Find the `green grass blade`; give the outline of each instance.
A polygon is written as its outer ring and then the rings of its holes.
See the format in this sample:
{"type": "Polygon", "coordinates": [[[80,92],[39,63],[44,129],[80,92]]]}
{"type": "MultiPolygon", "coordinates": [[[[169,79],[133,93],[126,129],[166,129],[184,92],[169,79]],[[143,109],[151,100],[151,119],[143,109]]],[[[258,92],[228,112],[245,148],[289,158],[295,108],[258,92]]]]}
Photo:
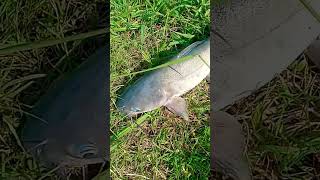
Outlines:
{"type": "Polygon", "coordinates": [[[132,132],[134,129],[135,128],[139,126],[146,121],[149,116],[150,118],[150,115],[146,114],[144,114],[144,115],[137,119],[138,120],[134,123],[130,125],[132,126],[127,127],[111,137],[111,144],[113,144],[115,145],[111,145],[111,146],[110,150],[112,151],[117,147],[118,143],[116,143],[116,140],[119,139],[132,132]],[[115,142],[116,144],[114,144],[115,142]]]}
{"type": "Polygon", "coordinates": [[[32,49],[42,48],[55,45],[72,41],[80,40],[96,36],[100,35],[105,34],[107,33],[107,29],[105,28],[97,30],[70,36],[60,39],[45,40],[41,41],[33,42],[18,44],[7,47],[4,46],[0,47],[0,54],[8,54],[13,53],[19,51],[31,50],[32,49]]]}
{"type": "Polygon", "coordinates": [[[320,24],[320,16],[318,12],[316,12],[316,10],[309,4],[304,0],[299,0],[303,5],[312,15],[320,24]]]}
{"type": "Polygon", "coordinates": [[[193,55],[188,55],[190,56],[185,56],[181,58],[176,59],[160,65],[155,67],[139,71],[131,73],[130,73],[119,75],[112,77],[113,78],[117,78],[121,77],[134,75],[147,72],[150,71],[162,68],[167,67],[171,65],[177,64],[185,61],[190,59],[195,56],[193,55]]]}
{"type": "Polygon", "coordinates": [[[100,173],[91,180],[104,180],[108,179],[108,170],[103,171],[102,173],[100,173]]]}

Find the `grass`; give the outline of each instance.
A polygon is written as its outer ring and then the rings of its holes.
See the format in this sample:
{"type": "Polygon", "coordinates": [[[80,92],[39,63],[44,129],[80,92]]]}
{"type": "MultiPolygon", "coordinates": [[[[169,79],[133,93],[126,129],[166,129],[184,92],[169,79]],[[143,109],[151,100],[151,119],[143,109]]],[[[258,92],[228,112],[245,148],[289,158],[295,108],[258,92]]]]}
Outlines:
{"type": "MultiPolygon", "coordinates": [[[[239,118],[242,123],[247,139],[246,152],[253,175],[254,179],[318,179],[320,178],[320,140],[319,136],[320,126],[319,127],[320,119],[319,109],[320,101],[320,81],[319,70],[308,58],[304,53],[293,62],[287,69],[280,74],[276,76],[273,80],[250,96],[245,98],[226,108],[225,110],[239,118]]],[[[302,4],[311,14],[316,20],[320,22],[319,15],[305,0],[299,0],[302,4]]]]}
{"type": "Polygon", "coordinates": [[[170,56],[174,55],[182,49],[197,40],[201,40],[209,36],[210,15],[209,10],[210,6],[209,1],[186,1],[182,0],[174,1],[165,0],[159,1],[137,1],[111,0],[111,7],[111,91],[111,131],[115,134],[127,133],[126,135],[116,139],[116,146],[112,146],[111,159],[111,176],[115,179],[188,179],[206,179],[210,171],[210,134],[208,122],[210,102],[208,92],[208,84],[204,82],[186,96],[191,114],[191,122],[186,122],[170,113],[165,107],[145,114],[146,120],[137,127],[130,128],[135,121],[140,121],[140,119],[129,119],[120,114],[115,107],[115,102],[125,87],[131,84],[142,75],[134,73],[146,69],[150,69],[161,64],[165,64],[170,56]]]}
{"type": "Polygon", "coordinates": [[[85,33],[81,33],[76,35],[65,37],[61,39],[45,40],[41,41],[17,44],[10,46],[6,46],[0,49],[0,54],[9,54],[15,52],[23,51],[28,50],[33,50],[35,49],[47,47],[59,44],[66,43],[72,41],[80,40],[96,36],[101,35],[103,35],[107,33],[107,31],[104,27],[103,29],[101,29],[85,33]]]}
{"type": "Polygon", "coordinates": [[[105,28],[105,2],[101,0],[89,1],[70,1],[44,0],[37,1],[31,0],[19,1],[4,0],[0,2],[0,47],[1,51],[0,60],[0,155],[1,159],[0,168],[0,179],[57,179],[56,169],[46,169],[42,168],[34,161],[32,157],[24,152],[19,138],[20,126],[33,105],[52,83],[56,79],[65,73],[70,71],[77,67],[85,58],[94,52],[96,47],[103,43],[104,38],[94,37],[87,39],[83,35],[90,36],[98,29],[105,28]],[[45,44],[36,42],[53,42],[47,40],[54,40],[63,41],[63,43],[45,44]],[[17,52],[22,45],[27,45],[25,51],[17,52]],[[47,47],[40,48],[39,45],[47,47]]]}
{"type": "Polygon", "coordinates": [[[243,128],[246,133],[247,139],[247,145],[246,150],[255,180],[256,179],[318,179],[320,175],[319,167],[320,163],[319,155],[320,151],[320,143],[319,134],[320,128],[319,124],[320,120],[319,112],[320,98],[320,88],[319,70],[315,68],[312,64],[309,64],[306,57],[303,55],[297,60],[294,63],[270,82],[255,93],[248,97],[227,108],[227,111],[236,116],[243,122],[243,128]]]}
{"type": "MultiPolygon", "coordinates": [[[[111,73],[112,78],[111,91],[111,131],[116,134],[123,132],[112,152],[111,175],[116,179],[205,179],[209,174],[210,131],[208,126],[209,96],[207,83],[203,82],[185,96],[188,102],[192,121],[188,122],[176,117],[163,108],[145,114],[146,119],[140,126],[121,131],[130,126],[135,119],[127,119],[115,109],[114,103],[124,87],[135,81],[142,74],[131,74],[141,70],[151,68],[166,62],[166,59],[196,40],[207,38],[209,31],[209,1],[194,0],[190,1],[185,0],[171,1],[167,0],[153,1],[113,0],[111,4],[111,73]],[[124,74],[130,74],[129,76],[120,76],[124,74]]],[[[318,70],[307,63],[306,57],[302,56],[299,60],[294,62],[290,67],[253,95],[238,102],[226,110],[240,118],[247,138],[247,146],[246,150],[255,179],[319,179],[320,173],[319,105],[320,85],[318,70]]],[[[17,52],[0,56],[0,179],[57,179],[56,169],[43,169],[23,150],[19,137],[19,128],[29,110],[55,79],[75,68],[103,42],[103,38],[86,39],[80,38],[76,40],[42,48],[34,48],[21,52],[17,52]]],[[[0,48],[9,47],[19,44],[55,39],[66,39],[80,33],[90,32],[105,27],[105,18],[102,14],[104,1],[100,0],[90,1],[61,0],[39,1],[29,0],[21,1],[1,0],[0,5],[0,48]]]]}
{"type": "MultiPolygon", "coordinates": [[[[150,113],[150,118],[139,128],[135,129],[128,135],[122,138],[122,142],[112,153],[111,160],[111,171],[114,178],[123,178],[130,174],[136,174],[143,175],[147,177],[181,179],[188,177],[192,178],[203,178],[208,176],[210,165],[209,166],[210,131],[206,121],[208,118],[209,104],[208,97],[205,93],[203,99],[193,104],[189,98],[190,106],[190,111],[194,113],[195,118],[191,124],[175,117],[167,111],[161,112],[161,111],[150,113]]],[[[208,91],[208,86],[204,83],[189,95],[194,97],[199,96],[198,91],[208,91]]]]}

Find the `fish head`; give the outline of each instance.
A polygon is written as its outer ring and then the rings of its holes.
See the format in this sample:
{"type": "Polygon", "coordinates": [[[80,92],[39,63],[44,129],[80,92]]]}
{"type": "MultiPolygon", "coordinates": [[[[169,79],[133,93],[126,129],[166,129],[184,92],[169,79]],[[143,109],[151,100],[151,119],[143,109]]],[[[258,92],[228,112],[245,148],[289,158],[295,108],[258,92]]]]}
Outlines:
{"type": "Polygon", "coordinates": [[[163,82],[161,72],[156,70],[150,73],[145,74],[132,84],[127,87],[117,100],[116,105],[117,109],[124,114],[130,117],[134,116],[138,114],[150,111],[160,107],[165,104],[168,98],[172,95],[165,90],[169,88],[163,82]]]}
{"type": "Polygon", "coordinates": [[[122,113],[130,117],[137,115],[146,111],[151,101],[148,101],[148,96],[151,92],[145,92],[148,91],[148,85],[146,85],[145,81],[146,77],[142,77],[133,84],[132,85],[127,87],[117,100],[116,105],[117,109],[122,113]]]}
{"type": "Polygon", "coordinates": [[[44,165],[48,167],[51,167],[55,165],[64,165],[74,167],[81,167],[85,165],[92,164],[102,163],[107,161],[106,154],[106,147],[99,147],[99,144],[92,142],[64,142],[60,140],[49,139],[42,145],[37,147],[33,153],[36,158],[44,165]]]}
{"type": "Polygon", "coordinates": [[[58,89],[56,94],[49,92],[40,100],[31,113],[42,119],[43,121],[33,117],[27,117],[22,133],[22,138],[25,149],[38,159],[40,164],[50,167],[61,164],[68,166],[81,166],[91,164],[103,163],[110,160],[107,151],[109,145],[108,132],[108,125],[107,120],[108,114],[105,94],[106,88],[94,84],[80,89],[76,91],[68,87],[69,83],[63,86],[65,89],[58,89]]]}
{"type": "Polygon", "coordinates": [[[24,130],[23,143],[27,150],[43,165],[49,167],[56,165],[65,165],[75,167],[79,166],[81,167],[85,165],[102,163],[110,160],[107,151],[108,146],[107,131],[108,127],[102,122],[103,120],[98,121],[94,119],[94,114],[90,120],[86,113],[73,113],[83,117],[82,119],[74,117],[71,111],[71,119],[67,119],[56,124],[48,124],[41,127],[41,130],[37,131],[39,125],[35,124],[31,125],[29,120],[28,126],[24,130]]]}
{"type": "MultiPolygon", "coordinates": [[[[116,104],[116,106],[120,112],[121,112],[129,117],[130,117],[146,112],[153,110],[159,107],[165,103],[167,99],[167,97],[164,92],[163,93],[160,87],[159,87],[158,91],[151,88],[152,85],[145,83],[146,85],[132,86],[124,93],[120,96],[116,104]]],[[[144,81],[140,81],[136,84],[139,84],[144,81]]],[[[158,85],[157,85],[153,87],[160,86],[158,85]]]]}
{"type": "Polygon", "coordinates": [[[144,112],[145,107],[143,105],[139,100],[135,98],[131,98],[129,99],[124,97],[122,98],[120,97],[116,105],[120,112],[127,115],[129,117],[131,117],[139,114],[144,112]]]}
{"type": "MultiPolygon", "coordinates": [[[[86,111],[80,107],[78,111],[71,111],[66,118],[60,121],[56,121],[56,123],[50,123],[53,122],[49,117],[49,124],[37,123],[32,123],[33,121],[28,121],[24,129],[23,140],[24,145],[29,152],[44,165],[51,168],[54,165],[65,165],[74,167],[77,166],[83,166],[89,164],[94,164],[106,162],[109,158],[107,151],[108,146],[107,131],[108,128],[103,118],[93,111],[88,106],[86,111]]],[[[53,115],[50,117],[54,118],[58,117],[62,118],[62,116],[53,115]]]]}

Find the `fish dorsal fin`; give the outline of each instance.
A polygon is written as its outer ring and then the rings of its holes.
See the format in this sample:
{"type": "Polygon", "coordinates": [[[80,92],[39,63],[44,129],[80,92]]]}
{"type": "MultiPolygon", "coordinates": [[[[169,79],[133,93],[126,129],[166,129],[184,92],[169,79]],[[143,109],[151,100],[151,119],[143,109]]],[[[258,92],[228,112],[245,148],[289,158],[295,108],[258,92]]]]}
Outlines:
{"type": "Polygon", "coordinates": [[[188,46],[179,53],[174,59],[178,59],[188,55],[194,48],[198,46],[204,42],[204,40],[200,41],[195,42],[188,46]]]}

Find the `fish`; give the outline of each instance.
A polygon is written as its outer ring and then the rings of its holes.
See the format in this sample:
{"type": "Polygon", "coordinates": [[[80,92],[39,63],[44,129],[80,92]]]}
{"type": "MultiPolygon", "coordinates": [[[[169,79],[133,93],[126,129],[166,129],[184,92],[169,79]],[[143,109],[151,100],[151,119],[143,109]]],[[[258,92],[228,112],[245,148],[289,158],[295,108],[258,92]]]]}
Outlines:
{"type": "Polygon", "coordinates": [[[308,47],[305,52],[305,53],[309,58],[315,65],[319,70],[320,68],[320,36],[318,36],[308,47]]]}
{"type": "Polygon", "coordinates": [[[163,106],[167,107],[169,110],[185,120],[189,120],[189,115],[186,100],[180,97],[195,87],[210,74],[210,42],[209,38],[204,40],[195,42],[188,46],[172,59],[173,60],[188,56],[192,56],[192,58],[177,64],[174,64],[151,72],[144,75],[140,78],[132,85],[127,88],[120,96],[116,104],[117,108],[121,112],[129,117],[154,110],[163,106]]]}
{"type": "Polygon", "coordinates": [[[108,74],[109,70],[107,61],[108,57],[108,46],[104,46],[99,49],[75,70],[59,78],[37,102],[31,112],[34,116],[28,116],[23,126],[21,135],[23,144],[28,153],[31,153],[40,164],[46,167],[50,167],[58,165],[72,167],[81,167],[90,164],[109,163],[109,155],[108,150],[109,146],[108,131],[109,127],[107,117],[109,117],[107,91],[108,93],[108,74]]]}
{"type": "Polygon", "coordinates": [[[250,171],[247,162],[243,158],[243,150],[245,147],[244,138],[241,126],[235,117],[223,111],[216,111],[213,115],[214,120],[211,127],[212,138],[211,159],[212,163],[214,163],[214,166],[218,166],[223,173],[237,180],[238,179],[242,180],[246,179],[249,180],[251,175],[250,176],[250,171]]]}
{"type": "MultiPolygon", "coordinates": [[[[247,180],[252,178],[251,171],[246,158],[243,153],[238,152],[244,152],[245,137],[241,131],[241,123],[230,123],[234,121],[238,122],[236,117],[233,117],[224,110],[238,100],[248,96],[274,78],[276,74],[287,68],[317,36],[320,30],[320,24],[304,6],[299,1],[285,0],[232,0],[214,6],[212,12],[212,26],[211,36],[213,43],[212,63],[213,65],[210,72],[211,82],[213,84],[211,104],[213,124],[212,128],[213,136],[212,161],[214,168],[225,173],[234,179],[247,180]]],[[[320,1],[312,0],[308,2],[318,12],[320,12],[320,1]]]]}

